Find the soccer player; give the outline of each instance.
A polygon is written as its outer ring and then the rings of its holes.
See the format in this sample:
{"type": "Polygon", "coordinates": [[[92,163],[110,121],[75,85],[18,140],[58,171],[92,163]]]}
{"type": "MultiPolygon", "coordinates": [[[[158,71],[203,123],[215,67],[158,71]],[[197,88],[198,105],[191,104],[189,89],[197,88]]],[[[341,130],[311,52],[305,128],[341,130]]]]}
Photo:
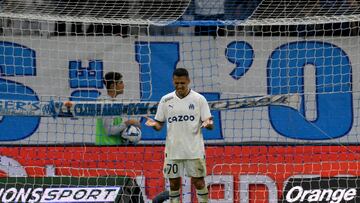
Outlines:
{"type": "MultiPolygon", "coordinates": [[[[128,143],[126,139],[122,138],[121,133],[130,125],[140,126],[140,121],[133,119],[126,119],[122,117],[119,116],[115,117],[111,117],[97,118],[96,123],[96,145],[119,145],[128,143]]],[[[119,95],[123,94],[124,90],[124,83],[122,79],[122,74],[117,72],[108,72],[103,79],[107,91],[107,95],[101,96],[98,100],[107,100],[109,101],[114,100],[119,95]]],[[[66,102],[63,104],[69,108],[74,104],[71,102],[66,102]]]]}
{"type": "MultiPolygon", "coordinates": [[[[96,125],[96,145],[113,145],[126,144],[128,140],[122,138],[121,134],[129,125],[133,125],[140,126],[140,121],[133,119],[126,119],[122,117],[118,116],[119,117],[111,117],[97,118],[96,125]]],[[[107,72],[104,77],[104,83],[106,87],[107,91],[107,95],[100,97],[100,99],[105,100],[114,100],[119,95],[123,94],[124,90],[124,83],[122,79],[122,74],[117,72],[107,72]]]]}
{"type": "Polygon", "coordinates": [[[180,201],[180,193],[181,177],[186,172],[187,176],[191,177],[191,183],[195,186],[198,200],[198,202],[208,202],[208,190],[206,186],[204,178],[206,174],[205,153],[204,142],[201,128],[213,129],[214,125],[207,100],[203,96],[189,88],[190,80],[189,75],[187,70],[183,68],[178,68],[173,73],[173,84],[176,90],[164,96],[161,99],[154,119],[147,117],[146,125],[151,127],[158,131],[163,127],[165,122],[167,125],[167,132],[165,148],[164,176],[169,179],[170,185],[170,201],[175,203],[180,201]]]}

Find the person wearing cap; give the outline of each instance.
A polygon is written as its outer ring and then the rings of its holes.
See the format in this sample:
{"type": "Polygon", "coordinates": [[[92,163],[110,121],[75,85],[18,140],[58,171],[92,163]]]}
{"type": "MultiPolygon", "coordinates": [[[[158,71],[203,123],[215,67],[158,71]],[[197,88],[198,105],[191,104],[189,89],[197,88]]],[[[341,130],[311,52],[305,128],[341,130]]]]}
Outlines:
{"type": "MultiPolygon", "coordinates": [[[[96,145],[117,145],[126,144],[128,141],[121,136],[122,132],[130,125],[140,126],[140,121],[133,119],[127,119],[123,117],[119,116],[113,117],[105,117],[97,118],[96,123],[96,145]]],[[[123,94],[125,85],[122,79],[123,77],[121,73],[115,72],[109,72],[105,74],[105,75],[103,80],[107,91],[107,95],[102,96],[98,99],[108,101],[115,100],[117,96],[123,94]]]]}

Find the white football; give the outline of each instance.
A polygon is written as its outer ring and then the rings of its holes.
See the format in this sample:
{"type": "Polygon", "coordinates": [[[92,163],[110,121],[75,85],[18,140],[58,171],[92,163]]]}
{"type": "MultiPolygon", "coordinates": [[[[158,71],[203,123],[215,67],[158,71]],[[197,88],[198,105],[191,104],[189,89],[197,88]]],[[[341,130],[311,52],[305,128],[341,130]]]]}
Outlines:
{"type": "Polygon", "coordinates": [[[140,128],[136,126],[131,125],[127,127],[122,133],[122,137],[125,139],[126,139],[132,143],[134,143],[134,144],[140,141],[141,137],[141,132],[140,128]]]}

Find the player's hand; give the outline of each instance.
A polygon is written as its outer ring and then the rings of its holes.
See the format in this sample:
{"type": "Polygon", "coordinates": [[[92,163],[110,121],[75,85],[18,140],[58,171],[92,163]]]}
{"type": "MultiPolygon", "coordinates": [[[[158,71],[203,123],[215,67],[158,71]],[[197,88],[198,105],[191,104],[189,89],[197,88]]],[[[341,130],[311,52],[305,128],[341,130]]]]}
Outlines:
{"type": "Polygon", "coordinates": [[[145,116],[143,117],[147,119],[147,122],[146,120],[145,125],[151,127],[157,131],[161,130],[163,126],[163,123],[161,123],[149,117],[145,116]]]}
{"type": "Polygon", "coordinates": [[[208,118],[207,120],[203,121],[202,125],[200,126],[203,128],[212,129],[213,127],[213,125],[214,123],[212,118],[208,118]]]}
{"type": "Polygon", "coordinates": [[[73,106],[73,102],[69,101],[65,101],[64,103],[63,101],[64,106],[68,108],[71,108],[73,106]]]}
{"type": "Polygon", "coordinates": [[[125,123],[127,126],[132,125],[134,125],[138,127],[141,127],[140,122],[138,120],[132,119],[128,119],[130,120],[125,121],[125,123]]]}
{"type": "Polygon", "coordinates": [[[146,126],[153,127],[157,125],[157,122],[151,118],[146,116],[143,117],[147,119],[147,121],[145,123],[146,126]]]}

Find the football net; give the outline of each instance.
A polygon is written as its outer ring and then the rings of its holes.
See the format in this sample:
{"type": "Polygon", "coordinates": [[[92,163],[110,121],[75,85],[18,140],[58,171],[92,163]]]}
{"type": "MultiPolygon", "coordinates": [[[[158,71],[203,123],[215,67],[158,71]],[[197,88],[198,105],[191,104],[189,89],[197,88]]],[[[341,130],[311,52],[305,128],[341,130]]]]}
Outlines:
{"type": "MultiPolygon", "coordinates": [[[[359,119],[359,72],[356,67],[360,64],[359,2],[355,1],[292,1],[267,0],[227,1],[167,1],[155,0],[133,1],[72,1],[33,0],[29,1],[6,0],[1,2],[0,81],[0,131],[2,184],[6,185],[6,192],[0,194],[4,203],[22,196],[17,194],[31,187],[35,198],[38,186],[61,188],[56,201],[68,201],[72,198],[92,198],[96,194],[103,199],[115,189],[118,193],[113,197],[118,199],[122,191],[106,186],[131,187],[124,194],[134,195],[148,201],[169,186],[161,175],[166,131],[156,132],[144,126],[143,116],[154,116],[158,102],[162,96],[172,91],[172,72],[177,67],[187,67],[191,78],[191,88],[205,96],[209,102],[216,126],[213,131],[203,130],[206,146],[208,174],[206,179],[210,189],[210,199],[216,202],[297,201],[301,199],[308,201],[353,200],[353,187],[357,186],[359,171],[359,119]],[[130,118],[141,121],[141,140],[135,143],[126,141],[121,132],[112,137],[102,134],[96,124],[110,118],[118,124],[130,118]],[[108,99],[103,77],[108,72],[122,73],[124,92],[114,99],[108,99]],[[11,189],[17,181],[22,188],[11,189]],[[73,102],[70,108],[64,106],[67,101],[73,102]],[[24,175],[24,179],[10,178],[24,175]],[[62,178],[70,184],[61,184],[62,178]],[[74,190],[76,185],[84,190],[74,190]],[[323,192],[331,187],[333,192],[323,192]],[[67,186],[72,192],[65,192],[67,186]]],[[[189,179],[183,178],[182,202],[192,202],[196,197],[191,188],[189,179]]]]}
{"type": "Polygon", "coordinates": [[[48,0],[36,0],[32,1],[12,0],[2,1],[2,11],[0,16],[4,17],[17,18],[28,20],[44,20],[78,22],[101,23],[128,23],[143,24],[167,22],[175,21],[182,15],[189,4],[191,0],[171,0],[167,1],[161,0],[125,1],[107,0],[100,1],[96,0],[75,1],[69,0],[60,1],[48,0]]]}

